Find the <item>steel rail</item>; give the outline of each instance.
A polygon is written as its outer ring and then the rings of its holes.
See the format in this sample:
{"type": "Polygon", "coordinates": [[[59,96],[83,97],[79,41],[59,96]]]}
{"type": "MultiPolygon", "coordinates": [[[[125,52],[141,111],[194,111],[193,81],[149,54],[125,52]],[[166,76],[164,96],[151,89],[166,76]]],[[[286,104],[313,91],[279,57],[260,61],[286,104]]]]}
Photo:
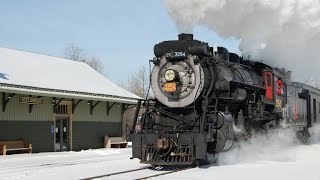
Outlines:
{"type": "Polygon", "coordinates": [[[151,168],[154,166],[147,166],[139,168],[123,171],[113,173],[107,174],[96,176],[85,178],[80,180],[89,180],[96,179],[100,178],[113,176],[117,175],[124,174],[128,173],[142,170],[151,168]]]}

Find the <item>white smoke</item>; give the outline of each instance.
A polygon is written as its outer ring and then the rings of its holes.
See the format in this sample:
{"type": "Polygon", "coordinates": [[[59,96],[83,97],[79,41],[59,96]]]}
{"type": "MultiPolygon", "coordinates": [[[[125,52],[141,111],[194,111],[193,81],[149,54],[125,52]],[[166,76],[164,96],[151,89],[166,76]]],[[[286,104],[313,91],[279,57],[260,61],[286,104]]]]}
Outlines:
{"type": "Polygon", "coordinates": [[[187,32],[191,33],[195,26],[204,26],[216,32],[219,36],[227,38],[232,37],[242,40],[239,48],[244,56],[249,55],[256,59],[263,59],[264,62],[272,66],[282,67],[294,71],[296,80],[302,80],[311,75],[318,82],[319,71],[320,65],[318,51],[320,44],[320,4],[319,0],[164,0],[166,6],[169,13],[175,21],[180,32],[187,32]]]}
{"type": "Polygon", "coordinates": [[[309,139],[309,143],[313,144],[317,144],[320,143],[320,124],[317,124],[315,125],[309,129],[309,134],[310,132],[311,138],[309,139]]]}
{"type": "MultiPolygon", "coordinates": [[[[290,128],[280,128],[278,129],[271,130],[266,134],[259,134],[253,138],[246,141],[243,140],[236,143],[234,147],[230,151],[221,153],[218,156],[220,166],[221,165],[225,165],[245,163],[256,162],[262,161],[263,162],[267,161],[278,162],[290,162],[296,160],[297,150],[298,146],[306,146],[299,141],[294,130],[290,128]]],[[[315,123],[315,127],[309,128],[311,138],[309,138],[307,146],[314,144],[320,144],[320,125],[315,123]]]]}
{"type": "Polygon", "coordinates": [[[292,148],[300,144],[298,140],[295,135],[295,132],[291,129],[277,129],[271,131],[267,134],[259,134],[255,137],[247,141],[241,141],[236,144],[230,151],[219,154],[218,159],[219,157],[219,164],[223,165],[243,163],[253,162],[260,161],[286,161],[284,162],[291,161],[294,157],[294,152],[288,153],[290,148],[292,148]]]}

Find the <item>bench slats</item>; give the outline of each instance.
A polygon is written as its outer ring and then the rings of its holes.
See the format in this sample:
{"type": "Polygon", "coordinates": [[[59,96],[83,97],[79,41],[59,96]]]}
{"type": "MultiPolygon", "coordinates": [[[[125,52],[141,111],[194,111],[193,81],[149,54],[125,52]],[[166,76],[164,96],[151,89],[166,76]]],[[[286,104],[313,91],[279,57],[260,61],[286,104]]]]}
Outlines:
{"type": "Polygon", "coordinates": [[[9,141],[0,141],[0,154],[5,155],[9,151],[22,151],[30,153],[32,152],[32,145],[30,144],[26,144],[24,140],[22,139],[23,140],[9,141]]]}
{"type": "Polygon", "coordinates": [[[125,142],[124,138],[120,137],[109,137],[108,140],[111,140],[113,142],[125,142]]]}
{"type": "Polygon", "coordinates": [[[7,151],[11,151],[24,150],[29,150],[31,148],[9,148],[11,149],[7,149],[7,151]]]}
{"type": "Polygon", "coordinates": [[[122,142],[111,142],[111,144],[121,144],[128,143],[124,141],[122,142]]]}
{"type": "Polygon", "coordinates": [[[128,143],[125,138],[121,137],[111,137],[105,136],[105,147],[108,148],[115,148],[113,147],[120,148],[127,148],[127,145],[128,143]]]}
{"type": "Polygon", "coordinates": [[[3,143],[4,142],[0,142],[0,145],[6,145],[7,147],[7,149],[17,148],[21,147],[25,147],[24,142],[22,141],[15,141],[17,142],[13,141],[6,141],[3,143]]]}

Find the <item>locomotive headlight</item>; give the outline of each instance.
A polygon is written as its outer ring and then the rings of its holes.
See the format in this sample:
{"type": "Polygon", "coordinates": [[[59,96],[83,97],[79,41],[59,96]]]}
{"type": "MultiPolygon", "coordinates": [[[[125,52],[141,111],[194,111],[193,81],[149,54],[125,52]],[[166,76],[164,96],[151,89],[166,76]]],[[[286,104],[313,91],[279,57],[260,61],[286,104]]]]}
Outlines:
{"type": "Polygon", "coordinates": [[[168,81],[172,81],[176,79],[176,72],[174,70],[168,69],[167,71],[166,69],[164,76],[167,82],[168,81]]]}

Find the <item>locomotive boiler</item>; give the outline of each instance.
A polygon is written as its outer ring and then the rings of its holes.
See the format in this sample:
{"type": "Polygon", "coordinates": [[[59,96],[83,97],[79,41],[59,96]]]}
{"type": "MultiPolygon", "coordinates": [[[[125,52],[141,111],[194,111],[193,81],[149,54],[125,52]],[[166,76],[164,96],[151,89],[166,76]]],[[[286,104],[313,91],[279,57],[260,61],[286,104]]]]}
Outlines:
{"type": "MultiPolygon", "coordinates": [[[[290,74],[282,69],[273,68],[261,62],[246,60],[233,53],[229,53],[227,49],[222,47],[213,48],[206,43],[193,39],[193,34],[180,34],[177,40],[165,41],[155,45],[154,50],[153,68],[150,77],[151,88],[155,98],[150,98],[143,102],[144,112],[141,117],[140,129],[134,129],[129,136],[133,143],[132,150],[132,158],[139,158],[144,163],[155,165],[196,165],[206,161],[208,157],[231,148],[235,140],[251,138],[257,132],[280,126],[284,121],[287,125],[295,127],[299,136],[305,138],[309,137],[308,128],[312,126],[307,108],[311,94],[317,90],[301,83],[291,83],[290,74]]],[[[136,112],[134,126],[137,124],[138,108],[136,112]]]]}

